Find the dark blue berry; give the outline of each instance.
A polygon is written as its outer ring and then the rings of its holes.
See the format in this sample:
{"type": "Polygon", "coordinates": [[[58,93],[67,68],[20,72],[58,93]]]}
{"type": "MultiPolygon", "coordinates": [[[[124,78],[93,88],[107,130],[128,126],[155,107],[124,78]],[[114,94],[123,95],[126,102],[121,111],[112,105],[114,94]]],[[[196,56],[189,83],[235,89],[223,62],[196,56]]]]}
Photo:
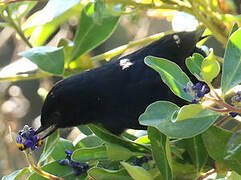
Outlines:
{"type": "Polygon", "coordinates": [[[202,85],[199,81],[197,84],[196,82],[196,85],[191,88],[194,90],[201,90],[202,89],[202,85]]]}
{"type": "Polygon", "coordinates": [[[59,161],[59,164],[63,166],[69,165],[69,160],[67,159],[63,159],[59,161]]]}
{"type": "Polygon", "coordinates": [[[184,92],[187,92],[188,90],[188,88],[186,86],[183,88],[184,92]]]}
{"type": "Polygon", "coordinates": [[[197,104],[198,102],[194,97],[192,100],[192,103],[197,104]]]}
{"type": "Polygon", "coordinates": [[[204,92],[200,91],[197,92],[197,97],[201,98],[206,94],[204,92]]]}
{"type": "Polygon", "coordinates": [[[66,155],[67,155],[71,156],[73,152],[72,152],[69,150],[65,150],[66,155]]]}
{"type": "Polygon", "coordinates": [[[230,112],[230,114],[229,112],[230,116],[235,117],[239,114],[235,112],[230,112]]]}

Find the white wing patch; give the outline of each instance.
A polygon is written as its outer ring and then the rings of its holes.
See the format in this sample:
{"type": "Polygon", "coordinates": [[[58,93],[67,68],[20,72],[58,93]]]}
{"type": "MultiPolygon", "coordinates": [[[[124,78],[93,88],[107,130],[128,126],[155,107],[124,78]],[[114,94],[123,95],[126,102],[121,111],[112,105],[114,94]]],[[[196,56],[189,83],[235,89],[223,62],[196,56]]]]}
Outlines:
{"type": "Polygon", "coordinates": [[[134,64],[128,59],[121,59],[120,62],[120,66],[122,69],[123,70],[127,69],[128,68],[134,64]]]}

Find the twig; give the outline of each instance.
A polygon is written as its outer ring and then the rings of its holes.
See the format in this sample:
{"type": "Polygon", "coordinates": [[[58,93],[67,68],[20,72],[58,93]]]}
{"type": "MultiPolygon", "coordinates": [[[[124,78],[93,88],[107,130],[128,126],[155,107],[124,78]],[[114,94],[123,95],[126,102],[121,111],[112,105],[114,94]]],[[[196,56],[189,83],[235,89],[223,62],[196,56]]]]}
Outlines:
{"type": "Polygon", "coordinates": [[[9,24],[15,29],[17,33],[26,44],[31,48],[33,47],[26,37],[25,36],[23,32],[20,27],[20,26],[17,25],[12,18],[12,15],[7,6],[6,11],[8,15],[8,16],[4,18],[7,22],[8,21],[9,24]]]}
{"type": "Polygon", "coordinates": [[[3,1],[0,1],[0,5],[5,5],[14,3],[26,1],[30,1],[43,2],[48,1],[46,0],[7,0],[3,1]]]}
{"type": "Polygon", "coordinates": [[[212,170],[206,173],[204,174],[206,175],[203,175],[197,178],[196,180],[202,180],[215,173],[216,173],[216,169],[212,169],[212,170]]]}

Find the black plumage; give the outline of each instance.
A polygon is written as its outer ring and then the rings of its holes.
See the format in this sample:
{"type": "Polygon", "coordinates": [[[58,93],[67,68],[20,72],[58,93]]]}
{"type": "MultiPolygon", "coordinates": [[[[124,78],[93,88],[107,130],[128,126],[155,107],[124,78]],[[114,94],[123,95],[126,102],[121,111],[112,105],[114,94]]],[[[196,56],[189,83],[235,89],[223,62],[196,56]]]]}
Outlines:
{"type": "Polygon", "coordinates": [[[74,75],[59,82],[54,86],[47,96],[41,112],[41,127],[36,131],[39,133],[46,130],[48,132],[43,136],[45,137],[58,128],[62,128],[91,123],[101,124],[107,129],[116,134],[120,134],[125,128],[142,129],[146,129],[138,123],[138,117],[144,112],[147,106],[156,101],[161,100],[166,100],[171,101],[182,107],[186,102],[174,95],[166,85],[162,81],[158,73],[144,64],[144,58],[149,55],[168,59],[178,64],[191,78],[195,82],[195,78],[190,74],[185,65],[185,59],[190,56],[195,52],[204,54],[201,50],[196,47],[196,43],[201,39],[201,31],[194,31],[192,32],[181,32],[168,35],[133,53],[111,62],[98,68],[89,70],[79,74],[74,75]]]}

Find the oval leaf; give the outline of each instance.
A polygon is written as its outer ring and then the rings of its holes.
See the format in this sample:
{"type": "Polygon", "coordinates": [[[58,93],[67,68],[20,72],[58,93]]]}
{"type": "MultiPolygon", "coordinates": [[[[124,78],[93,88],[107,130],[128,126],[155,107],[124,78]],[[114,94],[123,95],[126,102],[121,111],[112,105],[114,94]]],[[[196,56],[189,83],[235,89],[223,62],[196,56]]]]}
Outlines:
{"type": "Polygon", "coordinates": [[[189,70],[198,80],[203,81],[201,77],[200,78],[201,70],[201,66],[204,59],[204,57],[202,55],[195,53],[192,56],[192,57],[187,58],[185,62],[187,67],[189,70]]]}
{"type": "Polygon", "coordinates": [[[168,137],[161,133],[156,128],[150,127],[148,129],[148,135],[151,141],[151,144],[153,157],[160,172],[161,172],[162,176],[165,180],[171,180],[173,179],[172,172],[171,161],[171,157],[170,146],[168,137]]]}
{"type": "Polygon", "coordinates": [[[86,162],[94,160],[104,160],[108,159],[107,151],[105,146],[103,144],[102,146],[90,148],[81,148],[74,151],[72,155],[72,159],[79,162],[86,162]]]}
{"type": "Polygon", "coordinates": [[[32,48],[26,51],[19,53],[20,56],[23,56],[27,58],[37,65],[38,67],[44,71],[54,74],[58,75],[62,75],[64,70],[64,54],[62,48],[42,46],[43,47],[38,47],[32,48]]]}
{"type": "Polygon", "coordinates": [[[213,113],[215,112],[205,110],[199,113],[197,118],[194,116],[190,118],[180,121],[173,123],[172,120],[173,113],[179,110],[180,108],[176,105],[170,102],[166,101],[159,101],[154,103],[147,107],[146,111],[139,117],[139,120],[140,124],[150,126],[156,127],[158,130],[166,135],[171,137],[182,138],[186,138],[194,136],[199,134],[203,132],[207,129],[215,122],[218,117],[218,113],[213,113]]]}
{"type": "Polygon", "coordinates": [[[232,34],[228,42],[224,57],[224,62],[222,68],[222,78],[221,83],[222,93],[224,94],[230,89],[237,85],[241,82],[241,42],[240,44],[241,38],[241,28],[240,28],[232,34]]]}
{"type": "Polygon", "coordinates": [[[108,12],[104,5],[99,5],[100,1],[97,1],[95,4],[93,3],[88,4],[82,11],[78,26],[77,31],[75,34],[74,42],[74,46],[72,54],[71,60],[75,60],[80,56],[96,47],[100,44],[106,39],[110,36],[117,26],[119,18],[119,16],[111,16],[108,12]]]}
{"type": "Polygon", "coordinates": [[[231,169],[235,171],[241,175],[241,157],[237,158],[234,160],[225,159],[225,157],[227,150],[227,146],[228,142],[232,135],[233,134],[229,131],[213,126],[212,127],[208,129],[205,133],[202,134],[202,138],[207,149],[208,153],[210,156],[210,157],[219,162],[220,162],[226,166],[230,167],[231,169]]]}
{"type": "Polygon", "coordinates": [[[109,143],[116,144],[124,147],[128,149],[133,152],[145,153],[149,153],[152,151],[145,146],[141,144],[135,143],[131,141],[127,140],[113,134],[112,134],[105,129],[101,127],[91,124],[90,123],[89,127],[95,134],[103,140],[109,143]]]}
{"type": "Polygon", "coordinates": [[[133,166],[127,163],[123,162],[121,162],[121,163],[128,172],[133,179],[136,180],[152,180],[152,177],[150,173],[143,168],[138,166],[133,166]]]}
{"type": "Polygon", "coordinates": [[[220,71],[220,67],[219,63],[215,60],[215,57],[213,53],[213,51],[212,49],[208,57],[205,58],[202,63],[201,72],[202,77],[206,82],[210,82],[218,75],[220,71]]]}
{"type": "Polygon", "coordinates": [[[175,120],[171,120],[174,122],[188,119],[193,117],[197,117],[200,112],[204,110],[202,106],[199,104],[192,104],[188,105],[185,105],[179,109],[181,110],[178,111],[177,117],[175,120]]]}
{"type": "Polygon", "coordinates": [[[191,102],[193,98],[192,96],[185,92],[184,91],[183,89],[187,84],[190,80],[187,75],[183,72],[179,66],[173,62],[170,61],[163,58],[160,58],[149,56],[144,59],[146,64],[155,70],[159,73],[164,83],[166,83],[170,89],[171,89],[174,94],[181,98],[191,102]]]}
{"type": "Polygon", "coordinates": [[[125,169],[119,170],[110,170],[99,168],[93,168],[88,171],[88,174],[91,178],[101,180],[132,180],[132,179],[129,175],[125,169]]]}

